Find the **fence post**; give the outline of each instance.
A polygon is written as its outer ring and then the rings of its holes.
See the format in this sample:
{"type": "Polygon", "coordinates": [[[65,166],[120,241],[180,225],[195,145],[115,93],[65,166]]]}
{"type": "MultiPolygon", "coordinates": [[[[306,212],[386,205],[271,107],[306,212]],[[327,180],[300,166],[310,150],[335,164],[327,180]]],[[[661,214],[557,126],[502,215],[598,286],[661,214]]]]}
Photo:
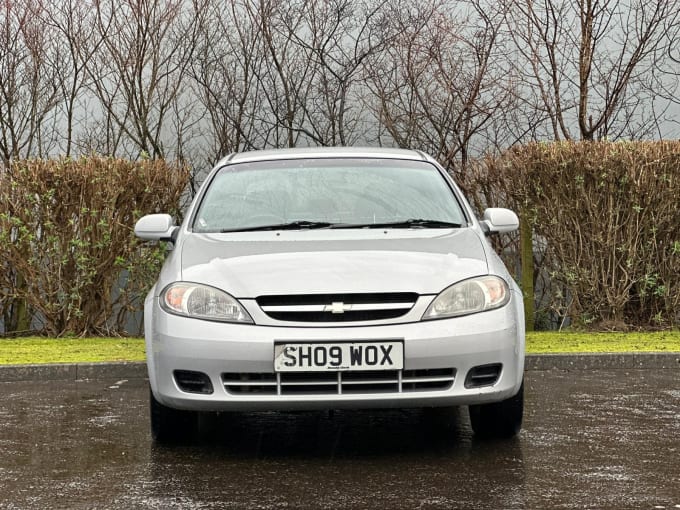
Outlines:
{"type": "Polygon", "coordinates": [[[520,239],[521,279],[521,287],[523,296],[526,331],[534,331],[535,309],[534,282],[534,268],[533,247],[532,230],[530,221],[527,213],[524,209],[520,215],[520,239]]]}
{"type": "Polygon", "coordinates": [[[15,273],[14,283],[15,283],[13,290],[14,296],[8,300],[7,309],[4,325],[4,334],[12,333],[25,334],[30,331],[31,323],[31,319],[27,303],[25,298],[17,296],[18,291],[23,290],[26,285],[25,281],[21,274],[15,273]]]}

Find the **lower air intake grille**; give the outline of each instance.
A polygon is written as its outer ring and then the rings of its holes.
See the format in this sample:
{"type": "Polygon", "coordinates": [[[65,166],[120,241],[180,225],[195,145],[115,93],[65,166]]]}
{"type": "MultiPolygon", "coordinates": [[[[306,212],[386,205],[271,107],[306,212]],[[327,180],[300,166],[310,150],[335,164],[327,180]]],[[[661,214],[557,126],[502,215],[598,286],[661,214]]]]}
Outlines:
{"type": "Polygon", "coordinates": [[[455,368],[439,369],[376,371],[318,372],[283,373],[222,373],[222,379],[226,392],[236,395],[253,394],[268,395],[321,395],[405,393],[423,391],[443,391],[452,387],[455,377],[455,368]]]}
{"type": "Polygon", "coordinates": [[[498,381],[503,364],[497,363],[495,364],[482,365],[472,368],[467,375],[465,381],[465,388],[475,388],[494,385],[498,381]]]}
{"type": "Polygon", "coordinates": [[[175,370],[173,373],[174,378],[177,385],[181,390],[188,393],[211,394],[213,393],[213,387],[209,377],[205,373],[193,371],[181,370],[175,370]]]}

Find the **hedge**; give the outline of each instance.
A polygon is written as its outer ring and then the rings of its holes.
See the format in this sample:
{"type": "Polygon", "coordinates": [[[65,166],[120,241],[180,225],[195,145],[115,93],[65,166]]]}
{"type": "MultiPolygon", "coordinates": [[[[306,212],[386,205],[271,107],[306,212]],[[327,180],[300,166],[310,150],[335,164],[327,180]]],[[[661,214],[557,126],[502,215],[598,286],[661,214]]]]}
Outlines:
{"type": "Polygon", "coordinates": [[[161,247],[141,247],[133,235],[134,222],[142,215],[160,211],[179,214],[180,198],[187,185],[189,173],[184,165],[157,160],[130,161],[110,158],[86,157],[79,159],[31,160],[15,161],[0,170],[0,306],[6,332],[35,329],[52,336],[66,335],[114,334],[121,332],[127,313],[139,309],[143,297],[158,271],[164,255],[161,247]]]}
{"type": "MultiPolygon", "coordinates": [[[[536,143],[515,147],[498,156],[481,159],[455,176],[480,210],[487,205],[506,206],[518,211],[524,228],[524,261],[520,268],[520,240],[518,235],[492,239],[499,251],[524,283],[528,303],[537,303],[536,318],[542,326],[560,326],[568,323],[596,329],[665,329],[680,324],[680,142],[580,142],[536,143]]],[[[180,200],[190,174],[184,165],[157,160],[131,161],[92,157],[79,159],[17,161],[7,168],[0,168],[0,307],[6,332],[36,328],[47,335],[121,333],[126,314],[140,309],[143,295],[155,279],[164,255],[162,247],[142,247],[133,236],[133,223],[143,214],[162,211],[180,215],[180,200]]]]}
{"type": "MultiPolygon", "coordinates": [[[[534,143],[510,149],[500,156],[485,159],[468,178],[468,186],[475,186],[518,211],[533,235],[534,281],[542,275],[546,276],[543,310],[563,318],[569,318],[573,324],[601,329],[666,328],[678,325],[680,317],[680,142],[670,141],[648,142],[603,142],[534,143]]],[[[525,271],[532,269],[525,263],[525,271]]]]}

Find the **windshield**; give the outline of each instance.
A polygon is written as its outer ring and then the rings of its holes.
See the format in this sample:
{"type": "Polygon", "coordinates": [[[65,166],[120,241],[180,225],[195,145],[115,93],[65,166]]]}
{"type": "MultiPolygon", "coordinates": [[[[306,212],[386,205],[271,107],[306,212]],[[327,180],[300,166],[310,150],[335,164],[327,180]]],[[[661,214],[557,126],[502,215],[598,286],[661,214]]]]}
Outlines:
{"type": "Polygon", "coordinates": [[[193,229],[197,232],[213,232],[255,230],[262,227],[315,228],[351,227],[366,228],[372,225],[384,227],[407,228],[414,226],[441,228],[465,224],[464,214],[445,180],[436,167],[427,162],[384,159],[339,158],[335,159],[297,159],[243,163],[228,166],[219,171],[210,184],[194,218],[193,229]]]}

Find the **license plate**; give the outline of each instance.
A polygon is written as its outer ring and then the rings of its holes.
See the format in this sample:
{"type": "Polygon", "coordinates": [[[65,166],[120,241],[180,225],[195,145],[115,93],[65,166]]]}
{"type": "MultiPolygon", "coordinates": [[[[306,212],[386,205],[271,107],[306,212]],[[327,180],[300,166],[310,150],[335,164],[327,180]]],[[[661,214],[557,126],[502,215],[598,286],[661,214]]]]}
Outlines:
{"type": "Polygon", "coordinates": [[[283,343],[275,344],[274,361],[275,371],[280,372],[377,370],[397,370],[403,368],[403,341],[383,341],[379,342],[312,343],[283,343]]]}

